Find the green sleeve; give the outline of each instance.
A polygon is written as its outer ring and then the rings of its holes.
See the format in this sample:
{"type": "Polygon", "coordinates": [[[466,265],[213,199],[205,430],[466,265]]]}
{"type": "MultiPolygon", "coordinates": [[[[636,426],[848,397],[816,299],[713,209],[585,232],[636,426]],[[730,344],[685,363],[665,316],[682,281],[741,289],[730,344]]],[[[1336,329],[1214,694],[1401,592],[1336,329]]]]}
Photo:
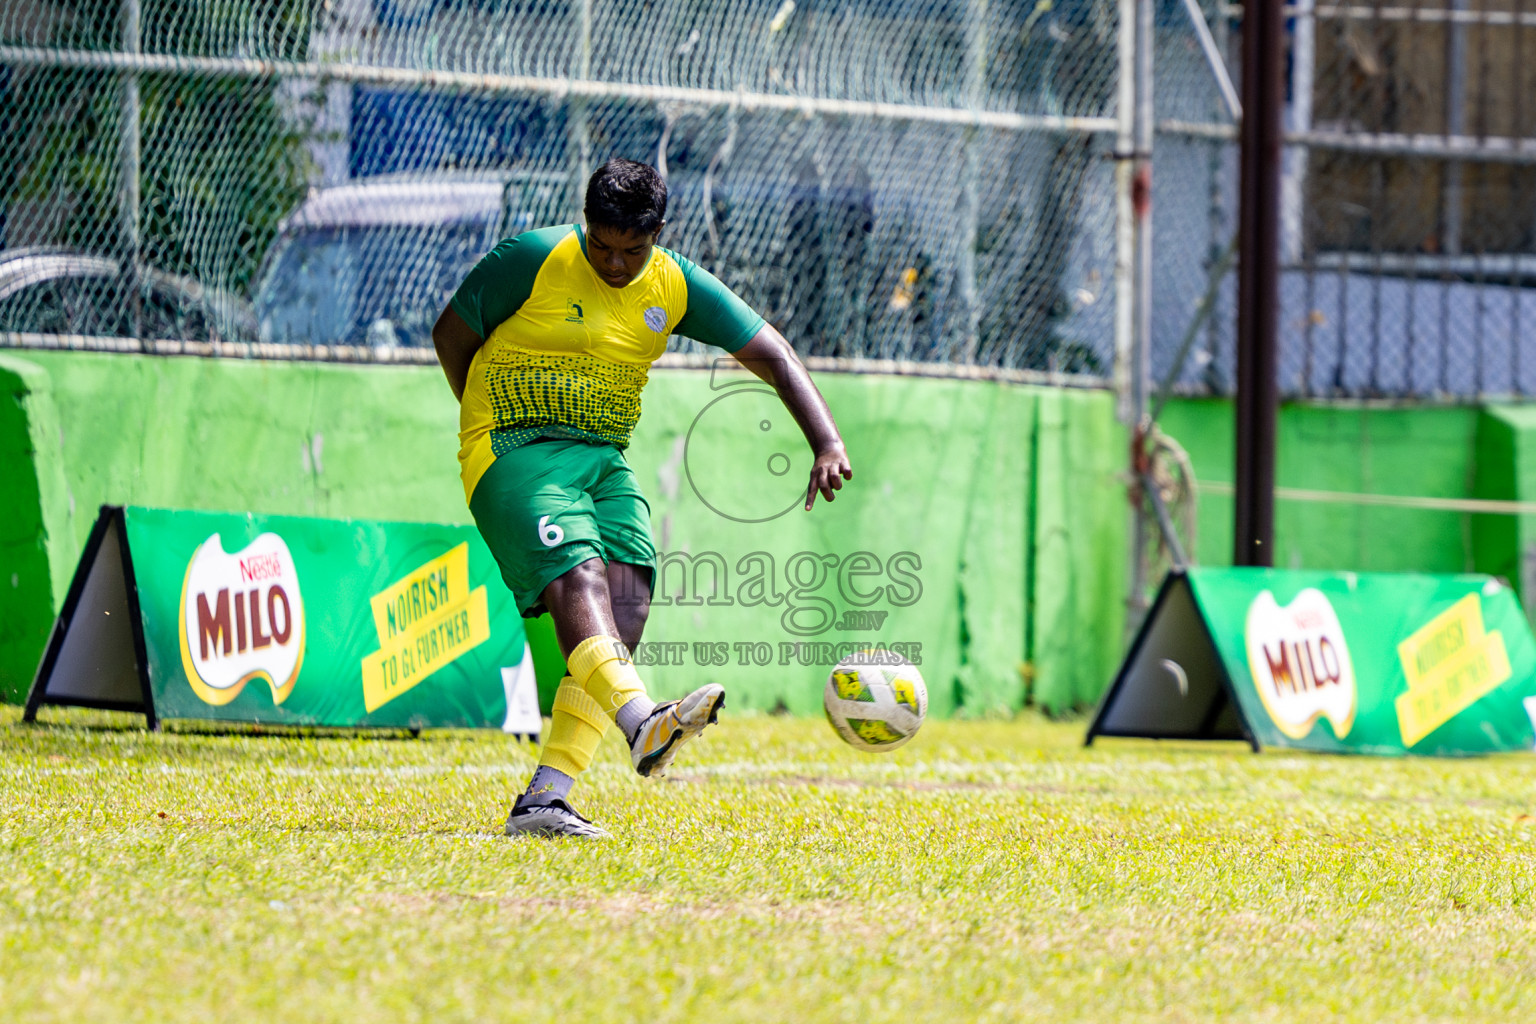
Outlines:
{"type": "Polygon", "coordinates": [[[571,224],[525,232],[501,241],[477,263],[450,300],[450,305],[481,339],[487,339],[497,326],[512,316],[529,297],[537,274],[555,245],[574,228],[571,224]]]}
{"type": "Polygon", "coordinates": [[[687,310],[674,329],[674,333],[716,346],[733,353],[745,346],[765,324],[765,320],[717,278],[706,270],[670,250],[664,250],[675,260],[682,271],[687,285],[687,310]]]}

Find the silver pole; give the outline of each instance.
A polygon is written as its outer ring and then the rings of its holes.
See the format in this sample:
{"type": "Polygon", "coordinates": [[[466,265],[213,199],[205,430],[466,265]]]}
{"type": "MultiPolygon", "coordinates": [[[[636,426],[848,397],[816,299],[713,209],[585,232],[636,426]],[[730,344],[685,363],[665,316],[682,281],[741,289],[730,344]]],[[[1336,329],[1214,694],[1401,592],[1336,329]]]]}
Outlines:
{"type": "MultiPolygon", "coordinates": [[[[960,213],[961,239],[958,278],[962,328],[961,350],[963,362],[974,362],[978,351],[980,310],[977,280],[977,249],[979,214],[979,130],[973,126],[966,130],[962,146],[960,213]]],[[[974,110],[984,107],[987,38],[986,27],[988,0],[969,0],[965,28],[967,53],[966,104],[974,110]]]]}
{"type": "MultiPolygon", "coordinates": [[[[1298,0],[1296,17],[1292,31],[1291,101],[1289,108],[1289,129],[1294,132],[1306,132],[1312,129],[1312,108],[1315,68],[1315,19],[1313,15],[1313,0],[1298,0]]],[[[1300,263],[1304,242],[1303,212],[1305,187],[1310,151],[1304,146],[1291,146],[1284,149],[1282,158],[1287,169],[1281,184],[1281,250],[1283,263],[1292,264],[1300,263]]]]}
{"type": "Polygon", "coordinates": [[[1132,431],[1131,491],[1133,496],[1132,589],[1128,606],[1127,628],[1138,628],[1146,613],[1148,516],[1150,476],[1145,465],[1149,421],[1147,413],[1150,386],[1151,266],[1151,209],[1153,121],[1152,51],[1154,42],[1153,0],[1135,0],[1134,52],[1132,64],[1134,84],[1132,172],[1130,184],[1133,240],[1131,299],[1133,313],[1127,356],[1128,410],[1132,431]]]}
{"type": "Polygon", "coordinates": [[[1447,5],[1450,9],[1428,7],[1380,6],[1373,4],[1359,4],[1349,5],[1327,4],[1304,9],[1301,3],[1290,4],[1281,9],[1284,18],[1314,16],[1319,19],[1430,24],[1454,24],[1499,27],[1517,26],[1536,27],[1536,13],[1487,10],[1471,11],[1466,4],[1453,1],[1447,5]]]}
{"type": "MultiPolygon", "coordinates": [[[[1461,21],[1451,21],[1446,32],[1445,134],[1448,138],[1464,136],[1466,124],[1466,27],[1461,21]]],[[[1463,165],[1457,161],[1449,161],[1444,168],[1442,199],[1442,251],[1450,255],[1458,255],[1462,249],[1463,165]]],[[[1451,12],[1468,11],[1468,0],[1448,0],[1451,12]]]]}
{"type": "MultiPolygon", "coordinates": [[[[591,173],[590,139],[587,112],[587,99],[579,94],[572,94],[568,100],[568,158],[572,172],[571,193],[571,204],[574,211],[573,219],[580,221],[584,204],[586,182],[591,173]]],[[[589,81],[591,74],[592,42],[592,0],[581,0],[576,9],[577,57],[575,75],[577,81],[589,81]]]]}
{"type": "Polygon", "coordinates": [[[1485,138],[1418,134],[1353,132],[1330,130],[1313,130],[1305,132],[1289,132],[1284,135],[1283,144],[1307,146],[1314,149],[1384,156],[1422,157],[1460,162],[1499,163],[1527,166],[1536,164],[1536,141],[1520,138],[1490,136],[1485,138]]]}
{"type": "Polygon", "coordinates": [[[1151,221],[1154,123],[1153,92],[1154,0],[1138,0],[1135,131],[1136,169],[1134,192],[1137,236],[1135,364],[1133,379],[1133,400],[1138,421],[1146,413],[1150,381],[1152,271],[1152,225],[1151,221]]]}
{"type": "Polygon", "coordinates": [[[1140,330],[1141,295],[1139,209],[1142,166],[1138,149],[1140,121],[1140,0],[1119,0],[1117,43],[1118,68],[1116,162],[1115,360],[1114,373],[1119,419],[1133,431],[1132,462],[1128,478],[1130,553],[1130,575],[1126,624],[1128,637],[1140,624],[1146,613],[1146,553],[1144,484],[1141,463],[1143,416],[1145,409],[1146,382],[1143,375],[1140,330]]]}
{"type": "MultiPolygon", "coordinates": [[[[652,103],[674,103],[745,112],[770,111],[888,121],[988,127],[1008,131],[1076,132],[1107,135],[1116,132],[1117,120],[1107,117],[1028,113],[894,103],[815,96],[533,76],[496,74],[349,63],[327,60],[297,61],[53,49],[0,44],[0,64],[30,67],[89,68],[186,76],[260,78],[317,78],[329,83],[359,83],[444,91],[467,91],[482,95],[542,95],[558,100],[580,97],[593,101],[624,99],[652,103]]],[[[1167,130],[1220,138],[1236,138],[1231,125],[1198,125],[1169,121],[1167,130]]]]}
{"type": "MultiPolygon", "coordinates": [[[[1226,172],[1225,160],[1229,147],[1212,145],[1208,147],[1210,252],[1212,261],[1220,263],[1220,254],[1231,250],[1226,249],[1231,235],[1226,218],[1227,200],[1226,189],[1229,176],[1226,172]]],[[[1224,66],[1229,66],[1230,42],[1230,17],[1227,5],[1218,0],[1214,5],[1213,37],[1224,66]]],[[[1215,384],[1217,370],[1216,357],[1221,341],[1222,327],[1217,317],[1206,316],[1205,375],[1208,384],[1215,384]]],[[[1154,422],[1159,414],[1154,411],[1154,422]]]]}
{"type": "MultiPolygon", "coordinates": [[[[141,106],[138,75],[133,69],[121,72],[119,163],[119,193],[121,278],[128,304],[130,333],[133,338],[142,338],[141,297],[139,293],[138,268],[140,261],[140,118],[141,106]]],[[[122,45],[126,53],[136,55],[140,52],[140,0],[122,0],[122,45]]]]}
{"type": "MultiPolygon", "coordinates": [[[[1230,77],[1223,55],[1201,8],[1198,0],[1184,0],[1184,6],[1193,26],[1200,46],[1230,114],[1236,120],[1241,120],[1242,113],[1240,100],[1230,77]]],[[[1301,4],[1309,4],[1312,0],[1301,0],[1301,4]]]]}
{"type": "Polygon", "coordinates": [[[1133,191],[1135,168],[1136,45],[1137,0],[1119,0],[1117,32],[1117,82],[1115,168],[1115,229],[1116,251],[1114,273],[1116,302],[1114,318],[1115,359],[1113,377],[1117,399],[1117,416],[1123,424],[1133,425],[1140,416],[1133,408],[1132,377],[1136,315],[1135,289],[1136,241],[1133,191]]]}

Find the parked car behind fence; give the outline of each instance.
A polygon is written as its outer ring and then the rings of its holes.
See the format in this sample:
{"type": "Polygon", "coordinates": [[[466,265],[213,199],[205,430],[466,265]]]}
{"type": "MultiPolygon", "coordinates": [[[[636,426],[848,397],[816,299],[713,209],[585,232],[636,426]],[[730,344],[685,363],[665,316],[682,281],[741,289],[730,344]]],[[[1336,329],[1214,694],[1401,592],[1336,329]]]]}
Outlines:
{"type": "Polygon", "coordinates": [[[502,237],[535,226],[518,204],[527,182],[499,180],[364,180],[314,191],[283,223],[258,275],[255,300],[261,342],[363,346],[375,349],[430,346],[432,324],[470,268],[502,237]]]}
{"type": "Polygon", "coordinates": [[[204,286],[196,280],[141,265],[136,276],[139,294],[136,312],[130,294],[133,285],[124,277],[119,259],[67,249],[34,247],[0,251],[0,331],[40,334],[236,342],[255,340],[256,320],[251,304],[229,292],[204,286]]]}

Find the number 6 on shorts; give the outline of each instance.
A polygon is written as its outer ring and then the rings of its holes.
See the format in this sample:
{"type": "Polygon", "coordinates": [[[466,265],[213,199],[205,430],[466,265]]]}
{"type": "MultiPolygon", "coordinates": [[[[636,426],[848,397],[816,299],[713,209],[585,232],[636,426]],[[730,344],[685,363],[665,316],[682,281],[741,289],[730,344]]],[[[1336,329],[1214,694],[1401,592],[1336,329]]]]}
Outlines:
{"type": "Polygon", "coordinates": [[[539,518],[538,527],[539,537],[544,546],[552,548],[559,545],[564,540],[564,530],[558,525],[549,523],[550,516],[546,515],[539,518]]]}

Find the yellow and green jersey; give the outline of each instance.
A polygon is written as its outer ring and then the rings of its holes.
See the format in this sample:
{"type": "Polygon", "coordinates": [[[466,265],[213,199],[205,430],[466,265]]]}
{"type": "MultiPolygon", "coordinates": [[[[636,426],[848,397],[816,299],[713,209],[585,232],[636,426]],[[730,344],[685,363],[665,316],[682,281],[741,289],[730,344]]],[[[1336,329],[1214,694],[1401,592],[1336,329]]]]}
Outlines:
{"type": "Polygon", "coordinates": [[[651,365],[663,352],[673,332],[735,353],[762,328],[764,320],[710,273],[672,251],[656,246],[646,267],[624,288],[615,289],[602,280],[587,260],[585,233],[578,224],[534,230],[502,241],[477,264],[450,301],[453,309],[486,342],[471,362],[461,407],[461,473],[468,498],[498,455],[540,437],[560,437],[626,447],[642,410],[640,398],[651,365]]]}

